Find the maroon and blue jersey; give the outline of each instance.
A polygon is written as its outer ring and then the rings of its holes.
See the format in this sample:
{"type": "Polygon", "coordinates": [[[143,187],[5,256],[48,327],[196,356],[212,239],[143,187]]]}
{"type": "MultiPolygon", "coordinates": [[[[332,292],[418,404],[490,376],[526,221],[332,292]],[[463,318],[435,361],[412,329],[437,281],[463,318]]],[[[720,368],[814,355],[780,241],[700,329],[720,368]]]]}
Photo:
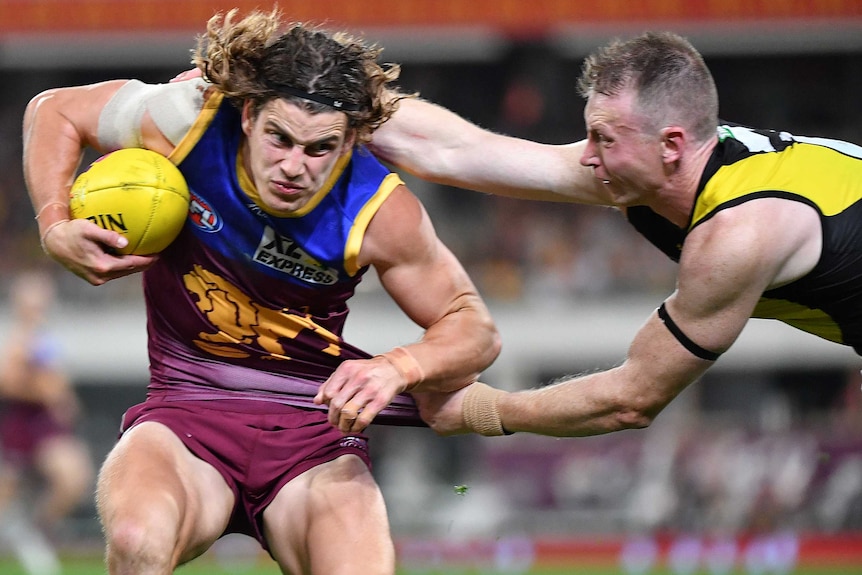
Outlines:
{"type": "MultiPolygon", "coordinates": [[[[329,181],[302,209],[288,216],[270,214],[257,199],[255,188],[242,167],[240,112],[217,92],[208,99],[198,119],[171,156],[187,180],[191,197],[189,216],[181,233],[144,275],[151,380],[148,393],[171,399],[244,399],[274,401],[302,407],[322,408],[311,403],[321,383],[345,360],[369,358],[368,354],[341,339],[350,299],[367,268],[359,268],[357,260],[367,226],[382,203],[402,181],[361,146],[339,160],[329,181]]],[[[385,423],[420,423],[412,397],[400,394],[375,421],[385,423]]]]}

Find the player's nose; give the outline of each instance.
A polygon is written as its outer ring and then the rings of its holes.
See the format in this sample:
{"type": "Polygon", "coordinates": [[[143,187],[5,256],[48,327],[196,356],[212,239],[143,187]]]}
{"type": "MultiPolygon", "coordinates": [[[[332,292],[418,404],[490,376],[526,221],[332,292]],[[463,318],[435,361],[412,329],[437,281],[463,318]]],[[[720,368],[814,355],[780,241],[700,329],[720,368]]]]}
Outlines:
{"type": "Polygon", "coordinates": [[[596,150],[596,145],[593,140],[588,138],[582,154],[580,158],[580,164],[586,167],[594,168],[601,164],[596,150]]]}
{"type": "Polygon", "coordinates": [[[279,162],[279,168],[287,178],[293,179],[302,174],[305,170],[305,154],[300,146],[295,146],[285,150],[283,155],[279,162]]]}

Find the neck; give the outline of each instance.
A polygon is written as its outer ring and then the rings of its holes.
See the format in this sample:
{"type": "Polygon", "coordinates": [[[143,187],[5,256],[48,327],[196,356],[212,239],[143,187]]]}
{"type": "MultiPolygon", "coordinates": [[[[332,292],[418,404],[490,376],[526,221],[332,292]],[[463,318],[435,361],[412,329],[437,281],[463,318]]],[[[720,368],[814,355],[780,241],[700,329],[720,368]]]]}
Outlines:
{"type": "Polygon", "coordinates": [[[699,147],[678,164],[673,173],[669,178],[656,203],[649,206],[655,212],[667,219],[680,228],[684,228],[688,226],[702,175],[707,163],[716,144],[718,139],[712,139],[699,147]]]}

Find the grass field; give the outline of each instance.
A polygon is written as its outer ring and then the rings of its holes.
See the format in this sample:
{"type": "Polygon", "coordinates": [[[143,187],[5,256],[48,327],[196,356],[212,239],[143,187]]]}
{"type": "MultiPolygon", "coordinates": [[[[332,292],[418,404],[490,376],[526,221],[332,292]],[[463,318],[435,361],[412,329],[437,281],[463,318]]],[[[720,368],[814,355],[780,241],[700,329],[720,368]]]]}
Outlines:
{"type": "MultiPolygon", "coordinates": [[[[615,538],[531,538],[459,540],[419,539],[398,539],[396,545],[399,561],[398,575],[627,575],[620,559],[631,559],[632,555],[623,553],[623,541],[615,538]]],[[[734,565],[736,570],[706,570],[706,565],[718,565],[706,555],[693,561],[673,561],[683,556],[671,552],[674,538],[658,539],[660,553],[648,564],[638,563],[637,575],[782,575],[862,575],[862,532],[829,536],[809,535],[799,538],[797,552],[789,562],[777,560],[777,555],[772,555],[773,562],[766,563],[755,561],[761,555],[741,553],[726,566],[734,565]],[[678,565],[678,571],[671,570],[667,565],[678,565]]],[[[220,540],[202,556],[177,570],[177,575],[280,575],[277,566],[252,538],[238,535],[228,535],[220,540]]],[[[61,548],[62,575],[104,575],[101,541],[84,539],[61,548]]],[[[16,561],[7,548],[0,548],[0,575],[30,575],[16,561]]],[[[746,542],[749,551],[758,549],[751,539],[746,542]]]]}
{"type": "MultiPolygon", "coordinates": [[[[620,575],[619,566],[574,565],[537,568],[526,571],[500,571],[452,567],[442,569],[438,567],[426,569],[399,570],[399,575],[620,575]]],[[[178,575],[279,575],[278,569],[267,558],[254,562],[221,565],[213,559],[201,558],[177,570],[178,575]]],[[[105,571],[100,560],[95,557],[69,557],[63,559],[63,575],[103,575],[105,571]]],[[[862,571],[862,567],[845,566],[835,567],[803,567],[783,575],[859,575],[862,571]]],[[[8,557],[0,557],[0,575],[29,575],[14,560],[8,557]]],[[[648,572],[642,575],[672,575],[672,571],[661,569],[648,572]]],[[[748,575],[743,571],[735,571],[725,575],[748,575]]],[[[706,571],[687,574],[689,575],[709,575],[706,571]]],[[[766,573],[759,575],[770,575],[766,573]]]]}

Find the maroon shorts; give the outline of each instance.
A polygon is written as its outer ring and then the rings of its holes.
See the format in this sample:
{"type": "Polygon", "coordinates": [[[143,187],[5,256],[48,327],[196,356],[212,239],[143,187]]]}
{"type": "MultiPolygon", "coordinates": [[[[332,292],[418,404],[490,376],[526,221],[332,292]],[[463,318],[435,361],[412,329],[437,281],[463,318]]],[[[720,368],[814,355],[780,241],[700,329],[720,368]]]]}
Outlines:
{"type": "Polygon", "coordinates": [[[45,441],[57,436],[71,435],[72,431],[71,427],[57,421],[48,409],[39,404],[15,401],[6,401],[0,410],[0,442],[2,457],[5,463],[17,468],[22,469],[33,465],[36,452],[45,441]]]}
{"type": "Polygon", "coordinates": [[[226,533],[240,533],[255,537],[268,550],[262,527],[264,511],[285,484],[307,470],[346,454],[358,455],[371,469],[367,437],[361,434],[345,435],[329,423],[325,411],[299,408],[276,403],[250,400],[170,401],[152,397],[131,408],[124,415],[120,433],[140,423],[149,421],[158,422],[169,427],[193,454],[213,466],[222,476],[235,495],[236,502],[226,533]]]}

